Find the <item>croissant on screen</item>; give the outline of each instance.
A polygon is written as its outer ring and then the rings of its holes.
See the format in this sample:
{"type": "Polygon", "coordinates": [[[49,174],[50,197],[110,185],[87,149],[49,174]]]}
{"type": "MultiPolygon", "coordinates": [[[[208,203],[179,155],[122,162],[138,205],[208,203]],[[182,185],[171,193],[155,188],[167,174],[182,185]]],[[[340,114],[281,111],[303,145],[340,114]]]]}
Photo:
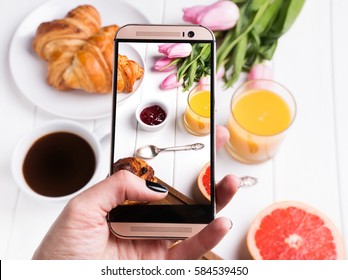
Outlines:
{"type": "MultiPolygon", "coordinates": [[[[118,29],[118,25],[112,25],[101,28],[101,22],[99,13],[92,5],[81,5],[69,12],[65,18],[42,23],[38,26],[33,42],[33,49],[38,56],[48,62],[48,67],[47,82],[56,89],[64,91],[72,89],[80,89],[92,93],[110,93],[112,89],[113,46],[113,42],[115,34],[118,29]]],[[[143,68],[136,62],[128,59],[125,55],[119,55],[118,60],[118,85],[117,92],[132,93],[135,81],[141,78],[144,72],[143,68]]]]}

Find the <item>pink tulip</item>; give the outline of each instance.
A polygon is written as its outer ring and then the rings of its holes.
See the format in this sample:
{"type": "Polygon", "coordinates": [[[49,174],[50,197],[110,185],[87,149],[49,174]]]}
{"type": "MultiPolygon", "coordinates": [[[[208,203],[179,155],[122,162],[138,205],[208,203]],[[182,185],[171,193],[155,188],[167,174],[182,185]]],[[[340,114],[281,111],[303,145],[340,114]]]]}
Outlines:
{"type": "Polygon", "coordinates": [[[174,59],[166,57],[165,57],[158,59],[154,64],[154,69],[158,71],[167,72],[174,70],[176,67],[176,65],[174,65],[167,67],[170,63],[172,63],[174,59]]]}
{"type": "Polygon", "coordinates": [[[202,76],[199,81],[198,84],[199,85],[209,85],[210,83],[210,76],[202,76]]]}
{"type": "Polygon", "coordinates": [[[184,21],[193,23],[194,24],[198,24],[197,19],[197,14],[203,11],[206,7],[207,6],[194,6],[190,8],[184,8],[183,11],[184,12],[183,19],[184,21]]]}
{"type": "Polygon", "coordinates": [[[200,24],[205,26],[209,28],[214,31],[221,30],[226,30],[231,28],[235,26],[238,20],[240,15],[238,6],[234,2],[227,0],[222,0],[224,1],[219,1],[211,5],[203,7],[201,6],[194,6],[190,8],[184,8],[183,11],[184,12],[183,19],[186,21],[196,24],[200,24]]]}
{"type": "Polygon", "coordinates": [[[266,79],[270,79],[271,80],[273,78],[272,69],[268,66],[265,64],[254,64],[251,69],[248,76],[248,80],[266,79]]]}
{"type": "Polygon", "coordinates": [[[160,45],[158,49],[159,52],[164,54],[165,55],[169,58],[180,58],[189,56],[191,54],[192,48],[191,44],[187,43],[168,43],[166,44],[160,45]]]}
{"type": "Polygon", "coordinates": [[[183,79],[182,78],[179,82],[177,79],[177,73],[173,73],[165,78],[160,85],[160,88],[163,89],[171,89],[179,87],[183,83],[183,79]]]}
{"type": "Polygon", "coordinates": [[[225,69],[223,65],[221,66],[220,66],[216,74],[216,78],[219,80],[223,77],[225,73],[225,69]]]}

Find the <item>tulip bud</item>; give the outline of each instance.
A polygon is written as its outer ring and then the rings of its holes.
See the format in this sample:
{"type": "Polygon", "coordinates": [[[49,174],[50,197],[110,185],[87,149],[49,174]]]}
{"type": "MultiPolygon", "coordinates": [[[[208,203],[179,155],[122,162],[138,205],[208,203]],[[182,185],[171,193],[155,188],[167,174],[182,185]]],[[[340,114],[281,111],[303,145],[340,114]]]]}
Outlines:
{"type": "Polygon", "coordinates": [[[158,59],[154,64],[154,69],[158,71],[167,72],[174,70],[176,67],[176,65],[172,65],[168,67],[167,66],[171,63],[172,63],[174,59],[168,58],[169,57],[165,57],[158,59]]]}
{"type": "Polygon", "coordinates": [[[216,74],[216,78],[219,80],[223,77],[225,73],[225,69],[223,65],[221,66],[220,66],[216,74]]]}
{"type": "Polygon", "coordinates": [[[194,24],[198,24],[197,19],[197,14],[201,12],[207,7],[205,6],[194,6],[190,8],[184,8],[183,11],[184,12],[183,19],[184,21],[193,23],[194,24]]]}
{"type": "Polygon", "coordinates": [[[226,0],[222,0],[215,3],[204,8],[201,6],[194,6],[190,8],[183,9],[184,14],[183,19],[186,21],[196,24],[200,24],[205,26],[209,28],[214,31],[221,30],[226,30],[230,29],[235,26],[238,20],[240,15],[238,6],[234,2],[226,0]]]}
{"type": "Polygon", "coordinates": [[[165,55],[169,58],[180,58],[189,56],[191,54],[192,48],[191,44],[187,43],[168,43],[166,44],[160,45],[158,49],[159,52],[164,54],[165,55]]]}
{"type": "Polygon", "coordinates": [[[210,83],[210,76],[202,76],[199,81],[198,84],[199,85],[209,85],[210,83]]]}
{"type": "Polygon", "coordinates": [[[179,82],[177,79],[177,73],[173,73],[165,78],[160,85],[160,88],[163,89],[170,89],[179,87],[183,83],[183,79],[182,78],[179,82]]]}
{"type": "Polygon", "coordinates": [[[254,64],[251,69],[248,76],[248,80],[266,79],[270,79],[270,81],[273,77],[272,71],[270,67],[265,64],[254,64]]]}

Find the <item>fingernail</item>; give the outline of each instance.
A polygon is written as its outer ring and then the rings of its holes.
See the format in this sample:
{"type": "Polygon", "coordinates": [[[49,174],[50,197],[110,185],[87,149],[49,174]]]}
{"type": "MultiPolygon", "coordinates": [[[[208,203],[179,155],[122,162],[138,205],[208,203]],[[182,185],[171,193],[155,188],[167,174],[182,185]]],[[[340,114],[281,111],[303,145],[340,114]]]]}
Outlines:
{"type": "Polygon", "coordinates": [[[231,226],[230,224],[230,229],[232,229],[233,225],[233,223],[230,219],[231,226]]]}
{"type": "Polygon", "coordinates": [[[167,187],[166,187],[162,185],[161,184],[146,180],[146,186],[153,191],[157,192],[164,193],[168,191],[167,187]]]}

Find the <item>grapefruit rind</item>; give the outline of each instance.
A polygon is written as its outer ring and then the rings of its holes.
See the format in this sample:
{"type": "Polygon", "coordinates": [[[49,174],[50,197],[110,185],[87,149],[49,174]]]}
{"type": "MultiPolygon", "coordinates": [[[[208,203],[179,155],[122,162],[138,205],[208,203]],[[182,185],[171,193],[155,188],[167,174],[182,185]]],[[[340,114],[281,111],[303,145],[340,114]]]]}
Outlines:
{"type": "Polygon", "coordinates": [[[200,191],[206,200],[210,201],[211,197],[207,192],[205,189],[204,185],[202,183],[203,177],[207,168],[210,166],[210,162],[209,162],[205,164],[201,170],[197,179],[197,184],[200,191]]]}
{"type": "Polygon", "coordinates": [[[301,209],[308,213],[313,214],[319,217],[323,221],[325,226],[330,230],[333,237],[333,242],[336,246],[336,259],[345,259],[345,254],[344,243],[341,234],[337,228],[329,218],[325,215],[313,207],[301,202],[293,201],[285,201],[272,204],[267,207],[259,213],[252,223],[249,229],[247,236],[247,246],[250,253],[254,260],[262,260],[263,258],[258,247],[257,246],[254,238],[259,227],[264,217],[269,215],[277,209],[285,209],[289,207],[293,207],[301,209]]]}

